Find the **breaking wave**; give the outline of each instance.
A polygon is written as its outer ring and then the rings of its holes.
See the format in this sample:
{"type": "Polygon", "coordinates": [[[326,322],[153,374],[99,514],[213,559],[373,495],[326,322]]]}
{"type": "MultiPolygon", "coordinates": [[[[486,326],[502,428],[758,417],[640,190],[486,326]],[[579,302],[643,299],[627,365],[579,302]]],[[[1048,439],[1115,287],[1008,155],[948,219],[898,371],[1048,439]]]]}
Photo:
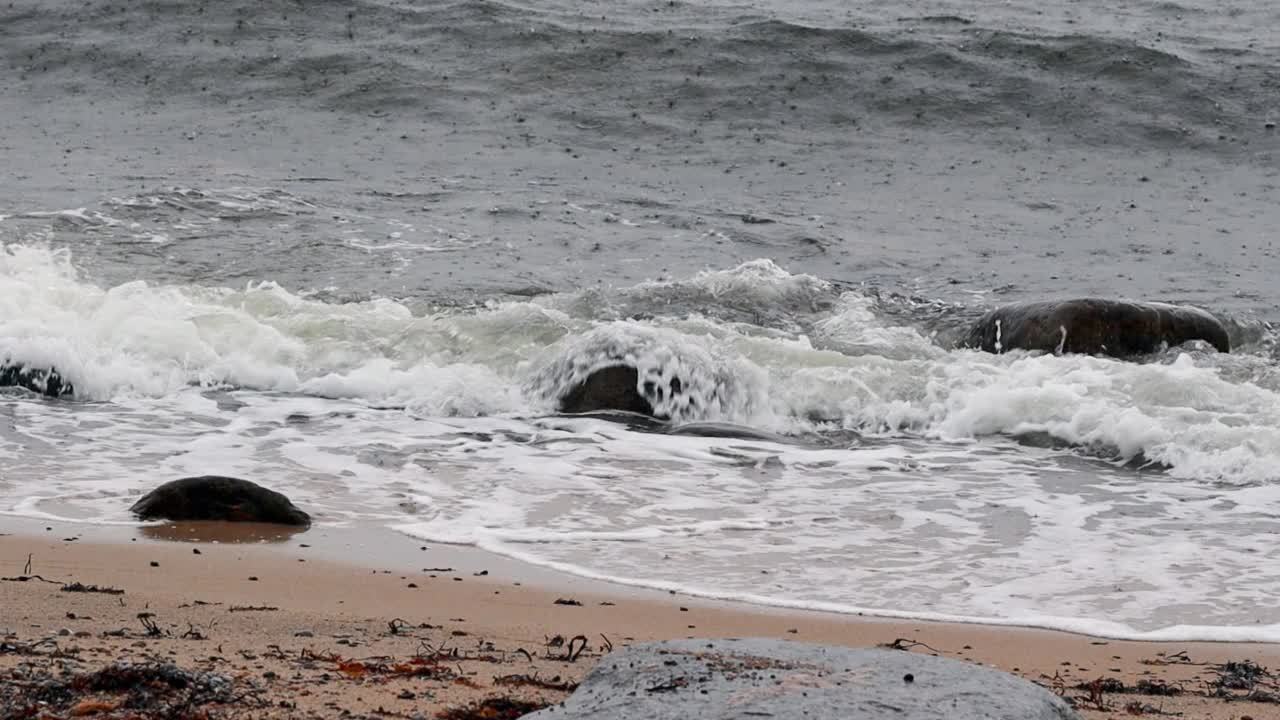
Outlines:
{"type": "Polygon", "coordinates": [[[16,364],[56,368],[88,401],[172,395],[191,386],[271,391],[356,400],[374,407],[408,408],[416,416],[534,415],[555,412],[557,400],[596,369],[623,363],[638,368],[640,389],[657,409],[677,422],[723,421],[783,432],[851,430],[870,435],[905,434],[949,440],[1041,434],[1126,461],[1136,459],[1164,466],[1175,476],[1235,483],[1280,481],[1280,372],[1264,341],[1229,356],[1191,347],[1140,364],[1085,356],[995,355],[946,348],[936,336],[879,311],[885,301],[808,276],[794,276],[765,260],[666,283],[648,283],[611,292],[595,290],[421,313],[391,298],[336,304],[292,293],[273,283],[253,283],[241,289],[155,285],[139,281],[104,289],[79,278],[68,253],[27,246],[8,246],[0,259],[0,354],[16,364]],[[681,394],[656,395],[675,378],[685,387],[681,394]]]}

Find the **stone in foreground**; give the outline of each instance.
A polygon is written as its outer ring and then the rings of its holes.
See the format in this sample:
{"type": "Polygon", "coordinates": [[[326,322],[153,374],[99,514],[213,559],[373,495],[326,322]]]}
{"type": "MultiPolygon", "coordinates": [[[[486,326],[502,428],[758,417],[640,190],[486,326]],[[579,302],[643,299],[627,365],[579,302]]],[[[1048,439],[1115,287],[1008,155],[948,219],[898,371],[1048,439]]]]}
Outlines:
{"type": "Polygon", "coordinates": [[[723,720],[740,718],[878,720],[1079,720],[1079,716],[1062,700],[1045,689],[1007,673],[967,663],[896,650],[843,648],[764,639],[712,640],[676,640],[635,646],[608,655],[592,670],[574,694],[563,703],[525,717],[540,720],[590,719],[595,720],[723,720]]]}
{"type": "Polygon", "coordinates": [[[131,507],[131,511],[143,519],[163,519],[175,521],[205,520],[210,521],[255,522],[299,526],[308,526],[311,521],[309,515],[296,507],[286,496],[242,479],[218,476],[201,476],[181,479],[164,484],[142,497],[131,507]]]}
{"type": "Polygon", "coordinates": [[[1018,349],[1059,353],[1075,353],[1127,358],[1158,352],[1165,346],[1172,347],[1194,340],[1204,341],[1223,353],[1231,351],[1229,335],[1222,323],[1209,313],[1196,307],[1092,298],[1070,300],[1016,303],[991,310],[975,323],[962,345],[995,353],[1018,349]]]}

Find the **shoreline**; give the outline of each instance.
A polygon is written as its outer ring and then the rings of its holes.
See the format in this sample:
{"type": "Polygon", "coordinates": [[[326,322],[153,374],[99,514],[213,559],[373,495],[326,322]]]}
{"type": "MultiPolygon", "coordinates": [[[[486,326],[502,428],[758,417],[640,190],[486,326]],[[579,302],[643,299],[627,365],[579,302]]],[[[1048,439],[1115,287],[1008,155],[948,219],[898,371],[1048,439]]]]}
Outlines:
{"type": "Polygon", "coordinates": [[[1054,633],[1099,640],[1139,643],[1196,643],[1280,646],[1273,640],[1237,637],[1160,637],[1175,628],[1187,634],[1225,629],[1212,626],[1183,625],[1142,632],[1120,625],[1127,632],[1105,633],[1089,627],[1106,621],[1048,617],[1041,621],[961,616],[943,613],[841,607],[831,604],[717,596],[714,592],[661,587],[661,581],[650,583],[572,572],[469,545],[424,540],[378,525],[315,525],[305,528],[249,523],[219,523],[97,524],[0,515],[0,539],[7,534],[37,538],[54,535],[94,543],[121,544],[166,544],[173,543],[231,545],[259,552],[306,550],[309,557],[335,564],[378,571],[413,572],[424,566],[455,569],[464,574],[481,572],[511,579],[521,586],[543,590],[577,590],[604,598],[621,598],[665,602],[678,597],[683,603],[763,614],[809,614],[887,623],[955,625],[1018,631],[1054,633]]]}
{"type": "MultiPolygon", "coordinates": [[[[1280,713],[1280,707],[1203,696],[1217,664],[1246,661],[1262,667],[1280,667],[1280,644],[1120,641],[1039,629],[890,619],[759,606],[612,585],[535,568],[473,548],[422,543],[394,532],[320,527],[274,542],[227,542],[260,533],[262,527],[203,525],[197,537],[190,527],[144,528],[5,520],[0,538],[0,577],[39,575],[50,583],[0,581],[0,607],[15,609],[0,616],[0,633],[28,643],[42,641],[61,625],[82,626],[81,618],[98,618],[87,636],[69,635],[109,661],[134,643],[164,646],[168,658],[200,662],[199,644],[180,636],[190,630],[238,650],[248,674],[300,672],[293,660],[276,658],[280,668],[261,670],[264,643],[288,653],[318,653],[322,657],[407,656],[419,641],[437,647],[491,648],[525,675],[579,679],[610,645],[687,637],[767,637],[852,646],[886,645],[994,666],[1085,700],[1084,717],[1110,717],[1104,710],[1088,710],[1088,692],[1072,688],[1109,678],[1130,689],[1146,679],[1149,687],[1183,689],[1178,697],[1125,694],[1102,699],[1102,707],[1137,702],[1207,718],[1265,717],[1280,713]],[[124,589],[120,596],[61,592],[60,584],[74,582],[124,589]],[[162,637],[139,637],[138,605],[152,613],[162,637]],[[564,638],[581,638],[588,649],[571,663],[562,660],[564,638]],[[370,648],[353,654],[351,641],[370,648]],[[120,639],[103,634],[126,631],[120,639]]],[[[431,689],[431,708],[471,701],[509,688],[482,684],[494,668],[464,662],[446,687],[431,689]]],[[[345,699],[350,692],[372,692],[367,684],[337,685],[332,690],[345,699]]],[[[538,702],[554,702],[568,693],[543,689],[538,702]]],[[[302,703],[301,707],[321,718],[327,710],[302,703]]],[[[0,652],[0,671],[12,663],[0,652]]]]}

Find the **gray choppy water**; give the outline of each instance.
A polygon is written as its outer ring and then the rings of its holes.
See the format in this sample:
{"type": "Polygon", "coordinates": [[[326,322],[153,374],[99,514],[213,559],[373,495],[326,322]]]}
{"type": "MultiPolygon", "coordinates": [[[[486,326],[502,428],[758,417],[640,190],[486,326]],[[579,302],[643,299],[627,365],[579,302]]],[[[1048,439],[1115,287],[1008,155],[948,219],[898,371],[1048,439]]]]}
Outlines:
{"type": "Polygon", "coordinates": [[[18,2],[0,9],[2,156],[10,173],[0,187],[0,355],[63,369],[87,401],[55,404],[14,392],[0,406],[0,513],[125,523],[128,499],[163,477],[216,471],[264,480],[314,508],[322,522],[372,522],[614,580],[785,605],[1024,623],[1138,637],[1280,639],[1279,579],[1267,568],[1280,480],[1280,375],[1271,323],[1280,320],[1276,270],[1277,11],[1266,3],[892,3],[854,11],[842,3],[133,3],[18,2]],[[949,340],[982,309],[999,301],[1095,293],[1198,303],[1229,319],[1239,354],[1178,347],[1142,363],[952,351],[949,340]],[[552,417],[550,401],[573,377],[621,346],[657,372],[679,367],[703,402],[681,420],[730,422],[784,435],[787,441],[651,435],[595,419],[552,417]]]}
{"type": "Polygon", "coordinates": [[[167,235],[187,189],[273,188],[317,204],[312,216],[221,223],[215,244],[190,228],[166,246],[101,247],[72,233],[57,238],[112,281],[141,277],[228,283],[270,278],[290,287],[453,298],[532,288],[561,290],[599,282],[627,285],[770,256],[796,271],[954,300],[998,287],[1012,296],[1076,293],[1158,295],[1225,308],[1275,311],[1267,267],[1275,261],[1277,73],[1276,9],[1266,2],[1001,3],[891,3],[852,11],[844,3],[444,3],[153,2],[142,4],[26,2],[0,9],[0,59],[11,77],[4,87],[8,167],[19,168],[6,191],[8,212],[107,206],[167,235]]]}

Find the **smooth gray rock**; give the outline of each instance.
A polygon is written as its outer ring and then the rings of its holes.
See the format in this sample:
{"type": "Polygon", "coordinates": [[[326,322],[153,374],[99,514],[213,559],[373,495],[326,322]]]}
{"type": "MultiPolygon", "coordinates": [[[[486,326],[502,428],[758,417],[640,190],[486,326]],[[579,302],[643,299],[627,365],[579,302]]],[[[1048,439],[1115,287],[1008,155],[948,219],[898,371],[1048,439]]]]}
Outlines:
{"type": "Polygon", "coordinates": [[[894,650],[845,648],[763,639],[721,640],[684,640],[638,645],[608,655],[600,661],[566,702],[527,716],[539,720],[587,719],[598,720],[721,720],[734,719],[915,720],[1079,720],[1079,716],[1062,700],[1039,686],[1006,673],[968,663],[894,650]]]}

